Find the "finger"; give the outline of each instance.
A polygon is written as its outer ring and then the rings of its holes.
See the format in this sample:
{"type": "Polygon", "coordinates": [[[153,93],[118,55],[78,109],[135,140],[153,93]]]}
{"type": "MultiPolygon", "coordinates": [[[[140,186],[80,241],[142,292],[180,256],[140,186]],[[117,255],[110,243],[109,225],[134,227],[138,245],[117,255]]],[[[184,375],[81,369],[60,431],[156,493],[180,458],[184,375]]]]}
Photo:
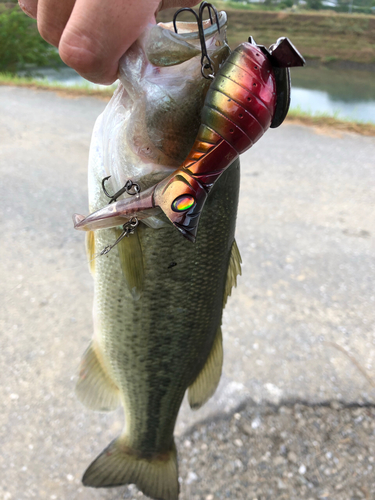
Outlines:
{"type": "Polygon", "coordinates": [[[137,39],[152,18],[155,23],[154,16],[159,0],[114,0],[107,2],[100,0],[77,0],[60,41],[59,48],[60,56],[65,63],[72,67],[84,77],[96,83],[111,84],[117,79],[119,60],[132,43],[137,39]]]}
{"type": "Polygon", "coordinates": [[[75,0],[39,0],[38,5],[37,20],[39,33],[47,42],[57,47],[58,47],[62,34],[68,21],[74,6],[75,0]]]}
{"type": "Polygon", "coordinates": [[[37,17],[37,8],[38,0],[19,0],[18,2],[21,9],[25,14],[32,18],[36,19],[37,17]]]}

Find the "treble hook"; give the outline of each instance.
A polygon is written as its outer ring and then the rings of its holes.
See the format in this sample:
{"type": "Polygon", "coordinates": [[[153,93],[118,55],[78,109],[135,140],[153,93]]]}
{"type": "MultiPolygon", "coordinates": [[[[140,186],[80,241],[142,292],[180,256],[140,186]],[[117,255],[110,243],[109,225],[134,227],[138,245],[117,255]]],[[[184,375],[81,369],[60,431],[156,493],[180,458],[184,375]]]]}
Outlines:
{"type": "Polygon", "coordinates": [[[114,243],[111,245],[106,246],[100,253],[101,256],[106,255],[125,237],[127,237],[131,234],[134,234],[135,228],[138,226],[139,222],[137,217],[133,217],[126,223],[121,227],[123,227],[123,231],[114,243]]]}
{"type": "Polygon", "coordinates": [[[126,192],[127,194],[131,195],[135,195],[139,193],[140,192],[140,188],[138,184],[130,180],[127,180],[124,186],[117,192],[113,195],[110,195],[107,191],[105,187],[105,182],[112,176],[108,176],[102,179],[102,187],[105,194],[111,201],[108,203],[110,204],[116,201],[119,196],[126,192]],[[134,192],[131,191],[132,188],[134,188],[134,192]]]}
{"type": "Polygon", "coordinates": [[[183,7],[176,11],[173,18],[173,24],[175,33],[178,34],[177,26],[176,25],[176,21],[179,14],[184,11],[188,11],[192,13],[195,17],[198,25],[199,25],[199,18],[197,14],[192,8],[188,7],[183,7]]]}
{"type": "Polygon", "coordinates": [[[177,16],[183,11],[187,11],[191,12],[195,16],[197,23],[202,55],[201,60],[201,73],[204,78],[209,79],[214,79],[214,69],[212,61],[207,52],[207,50],[203,26],[203,12],[205,8],[208,8],[209,16],[212,26],[213,22],[211,14],[211,9],[215,12],[216,22],[218,29],[219,34],[220,32],[220,26],[219,22],[217,9],[211,4],[207,2],[202,2],[199,9],[199,15],[191,8],[185,7],[180,9],[176,12],[174,16],[173,21],[174,30],[176,34],[178,33],[176,23],[177,16]],[[208,69],[212,72],[208,74],[206,73],[208,69]]]}
{"type": "Polygon", "coordinates": [[[220,32],[220,26],[218,18],[218,12],[215,6],[210,3],[204,1],[200,4],[199,15],[200,20],[202,25],[203,25],[203,12],[205,8],[208,8],[209,16],[211,22],[211,26],[213,23],[211,13],[211,9],[214,11],[218,30],[219,34],[220,32]]]}

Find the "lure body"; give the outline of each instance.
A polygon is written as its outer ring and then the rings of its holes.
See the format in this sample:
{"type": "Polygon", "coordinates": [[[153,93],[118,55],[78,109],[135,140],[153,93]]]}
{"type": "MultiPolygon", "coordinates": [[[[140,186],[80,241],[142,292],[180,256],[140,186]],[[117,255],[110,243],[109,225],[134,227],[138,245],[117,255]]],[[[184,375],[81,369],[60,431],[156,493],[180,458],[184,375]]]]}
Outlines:
{"type": "Polygon", "coordinates": [[[161,207],[166,215],[181,232],[191,241],[195,241],[200,214],[212,187],[224,170],[242,153],[248,149],[259,139],[270,126],[274,114],[276,101],[276,85],[270,61],[257,47],[249,43],[243,43],[228,58],[211,85],[206,97],[201,117],[202,122],[195,142],[188,156],[179,169],[157,186],[154,195],[154,204],[161,207]],[[191,205],[185,208],[183,201],[191,205]]]}
{"type": "Polygon", "coordinates": [[[269,50],[257,45],[251,40],[242,44],[229,56],[215,77],[207,93],[201,115],[201,124],[194,144],[187,157],[178,169],[161,182],[140,194],[136,199],[121,200],[86,217],[75,216],[75,228],[85,230],[116,226],[135,216],[141,219],[146,218],[151,211],[160,208],[177,229],[190,241],[195,242],[201,212],[211,188],[228,166],[241,154],[258,141],[270,126],[275,127],[282,122],[288,110],[290,97],[283,87],[288,87],[288,66],[303,65],[304,61],[288,39],[281,39],[269,50]]]}

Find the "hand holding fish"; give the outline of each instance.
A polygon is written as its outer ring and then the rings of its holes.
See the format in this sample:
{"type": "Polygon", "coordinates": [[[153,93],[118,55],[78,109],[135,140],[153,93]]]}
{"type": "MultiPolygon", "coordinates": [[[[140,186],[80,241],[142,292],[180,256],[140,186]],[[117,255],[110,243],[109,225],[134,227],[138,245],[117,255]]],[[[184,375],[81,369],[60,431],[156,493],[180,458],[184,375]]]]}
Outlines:
{"type": "Polygon", "coordinates": [[[95,83],[110,85],[118,78],[119,61],[121,57],[145,29],[148,23],[156,24],[155,16],[158,11],[171,7],[192,6],[199,2],[195,0],[113,0],[109,2],[104,2],[100,0],[67,0],[62,2],[58,0],[19,0],[20,7],[29,16],[37,19],[39,32],[44,39],[51,44],[58,47],[61,59],[85,78],[95,83]]]}

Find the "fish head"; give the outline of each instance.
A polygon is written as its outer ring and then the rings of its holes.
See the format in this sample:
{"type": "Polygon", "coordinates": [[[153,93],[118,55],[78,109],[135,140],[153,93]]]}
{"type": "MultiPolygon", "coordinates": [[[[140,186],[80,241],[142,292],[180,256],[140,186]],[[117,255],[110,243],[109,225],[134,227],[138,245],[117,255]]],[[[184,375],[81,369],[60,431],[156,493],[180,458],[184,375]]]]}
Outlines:
{"type": "MultiPolygon", "coordinates": [[[[120,61],[119,77],[120,83],[118,88],[103,114],[97,140],[104,151],[100,159],[102,177],[110,177],[110,192],[119,191],[129,179],[138,183],[142,194],[130,200],[126,194],[120,196],[118,202],[106,207],[104,194],[94,186],[92,190],[94,194],[90,199],[90,207],[94,212],[87,218],[78,215],[74,216],[75,229],[94,230],[117,226],[125,223],[134,215],[147,224],[161,211],[154,206],[153,188],[183,163],[194,143],[201,121],[201,113],[206,95],[212,80],[202,77],[202,52],[197,22],[177,22],[175,34],[173,22],[150,24],[138,40],[129,48],[120,61]]],[[[219,12],[217,24],[205,19],[202,26],[208,55],[211,60],[215,74],[231,53],[226,38],[226,12],[219,12]]],[[[97,148],[95,142],[92,151],[92,159],[96,160],[97,148]]]]}
{"type": "MultiPolygon", "coordinates": [[[[176,168],[185,159],[193,144],[200,125],[200,113],[211,81],[201,75],[201,46],[197,22],[178,22],[176,34],[172,22],[150,25],[133,46],[129,49],[120,62],[119,79],[133,103],[137,113],[132,122],[132,127],[128,129],[132,136],[127,135],[127,143],[135,154],[145,161],[153,162],[166,167],[176,168]]],[[[227,17],[225,12],[219,12],[218,17],[219,26],[208,19],[203,22],[204,33],[208,55],[212,61],[215,73],[231,52],[226,39],[226,29],[227,17]]]]}

